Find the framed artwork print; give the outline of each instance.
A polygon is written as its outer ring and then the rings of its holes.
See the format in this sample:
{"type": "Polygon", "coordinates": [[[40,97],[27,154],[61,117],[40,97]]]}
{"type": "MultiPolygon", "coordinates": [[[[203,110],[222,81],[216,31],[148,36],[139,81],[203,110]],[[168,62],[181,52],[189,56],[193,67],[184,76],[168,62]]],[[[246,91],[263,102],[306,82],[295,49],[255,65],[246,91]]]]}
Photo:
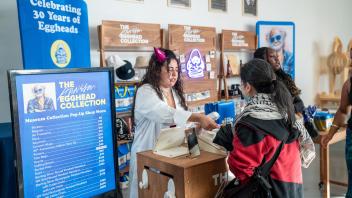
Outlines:
{"type": "Polygon", "coordinates": [[[257,0],[242,0],[242,7],[243,15],[246,16],[255,16],[256,18],[257,14],[257,6],[258,8],[257,4],[258,4],[257,0]]]}
{"type": "Polygon", "coordinates": [[[273,49],[278,53],[278,57],[281,64],[281,68],[294,79],[295,75],[295,24],[292,22],[284,22],[262,21],[258,21],[256,24],[256,31],[258,38],[258,47],[269,47],[273,49]]]}
{"type": "Polygon", "coordinates": [[[168,0],[168,6],[171,7],[187,8],[191,8],[191,0],[168,0]]]}
{"type": "Polygon", "coordinates": [[[209,11],[218,12],[226,13],[228,8],[228,5],[227,0],[208,0],[208,7],[209,11]]]}

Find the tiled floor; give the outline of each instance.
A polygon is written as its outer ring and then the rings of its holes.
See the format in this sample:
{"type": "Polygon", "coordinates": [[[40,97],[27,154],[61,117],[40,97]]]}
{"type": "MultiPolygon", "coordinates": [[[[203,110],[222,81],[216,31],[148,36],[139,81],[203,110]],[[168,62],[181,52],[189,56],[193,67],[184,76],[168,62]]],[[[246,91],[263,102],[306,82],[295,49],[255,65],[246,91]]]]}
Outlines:
{"type": "MultiPolygon", "coordinates": [[[[346,165],[344,157],[344,147],[345,143],[343,141],[339,143],[335,144],[330,147],[330,177],[335,180],[347,183],[347,172],[346,165]]],[[[319,158],[319,146],[316,146],[317,153],[317,157],[312,163],[308,169],[303,169],[304,190],[305,198],[320,198],[321,194],[318,185],[320,181],[319,158]]],[[[331,197],[338,198],[343,198],[348,188],[334,185],[331,185],[331,197]]]]}

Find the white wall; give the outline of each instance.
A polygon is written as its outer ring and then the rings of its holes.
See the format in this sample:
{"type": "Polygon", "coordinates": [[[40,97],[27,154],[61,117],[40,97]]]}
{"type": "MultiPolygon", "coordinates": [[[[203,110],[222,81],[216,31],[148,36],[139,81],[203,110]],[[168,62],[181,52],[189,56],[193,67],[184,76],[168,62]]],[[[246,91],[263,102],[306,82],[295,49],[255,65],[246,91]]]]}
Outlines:
{"type": "Polygon", "coordinates": [[[17,12],[16,1],[12,0],[2,0],[0,3],[0,59],[0,123],[4,122],[8,122],[11,120],[9,99],[7,83],[7,75],[6,71],[9,69],[20,69],[22,64],[20,41],[17,12]]]}
{"type": "MultiPolygon", "coordinates": [[[[269,0],[259,1],[257,18],[251,17],[242,17],[241,0],[228,0],[229,6],[228,14],[208,12],[208,0],[192,0],[192,9],[171,8],[167,7],[167,0],[144,0],[144,3],[132,3],[127,1],[111,0],[87,0],[89,17],[91,46],[91,57],[93,66],[99,66],[98,42],[96,26],[100,24],[102,20],[115,20],[141,22],[156,23],[160,23],[163,28],[167,28],[167,24],[178,24],[206,26],[216,27],[219,33],[222,29],[248,30],[255,31],[255,24],[257,20],[287,21],[293,21],[296,25],[296,79],[298,86],[302,88],[303,92],[302,96],[306,104],[312,104],[318,89],[327,89],[327,82],[319,83],[318,75],[316,75],[318,68],[321,64],[321,58],[328,55],[331,49],[331,44],[335,35],[339,35],[346,46],[348,41],[352,36],[352,27],[349,21],[352,16],[350,9],[352,6],[352,1],[348,0],[338,0],[334,1],[326,0],[269,0]]],[[[0,0],[0,7],[0,88],[1,92],[0,97],[0,122],[5,122],[10,121],[10,115],[7,86],[6,70],[20,68],[21,62],[21,57],[17,17],[16,0],[0,0]]]]}

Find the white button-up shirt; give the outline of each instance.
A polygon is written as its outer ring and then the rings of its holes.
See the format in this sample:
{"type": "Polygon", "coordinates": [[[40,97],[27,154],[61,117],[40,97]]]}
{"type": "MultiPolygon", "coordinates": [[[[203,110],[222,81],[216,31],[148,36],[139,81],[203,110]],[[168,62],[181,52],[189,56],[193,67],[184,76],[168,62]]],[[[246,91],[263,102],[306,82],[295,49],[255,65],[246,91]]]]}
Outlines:
{"type": "Polygon", "coordinates": [[[180,127],[185,127],[188,120],[192,113],[184,110],[180,102],[181,102],[178,96],[174,90],[172,91],[176,106],[176,109],[168,105],[165,96],[162,101],[158,96],[156,92],[150,84],[145,84],[138,89],[135,102],[135,108],[134,113],[136,126],[135,127],[134,141],[133,142],[131,151],[130,170],[129,177],[130,175],[130,198],[138,198],[138,187],[136,153],[139,152],[153,149],[161,129],[170,127],[172,125],[176,125],[180,127]]]}

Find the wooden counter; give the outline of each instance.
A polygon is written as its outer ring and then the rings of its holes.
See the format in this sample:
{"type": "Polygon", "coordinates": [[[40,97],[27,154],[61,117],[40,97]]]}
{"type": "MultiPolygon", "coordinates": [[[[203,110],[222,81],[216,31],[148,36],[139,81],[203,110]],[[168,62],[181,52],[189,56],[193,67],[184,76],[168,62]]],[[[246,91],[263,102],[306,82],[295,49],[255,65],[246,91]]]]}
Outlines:
{"type": "Polygon", "coordinates": [[[222,182],[227,181],[227,172],[226,155],[213,154],[205,151],[201,151],[201,154],[195,158],[191,158],[187,156],[183,156],[174,158],[169,158],[154,154],[151,150],[143,152],[137,153],[138,175],[138,181],[141,181],[142,177],[142,171],[146,169],[148,176],[148,180],[149,186],[145,189],[139,189],[139,198],[147,198],[151,197],[156,198],[163,198],[168,188],[168,180],[173,179],[175,186],[175,194],[177,198],[195,198],[214,197],[222,182]]]}

